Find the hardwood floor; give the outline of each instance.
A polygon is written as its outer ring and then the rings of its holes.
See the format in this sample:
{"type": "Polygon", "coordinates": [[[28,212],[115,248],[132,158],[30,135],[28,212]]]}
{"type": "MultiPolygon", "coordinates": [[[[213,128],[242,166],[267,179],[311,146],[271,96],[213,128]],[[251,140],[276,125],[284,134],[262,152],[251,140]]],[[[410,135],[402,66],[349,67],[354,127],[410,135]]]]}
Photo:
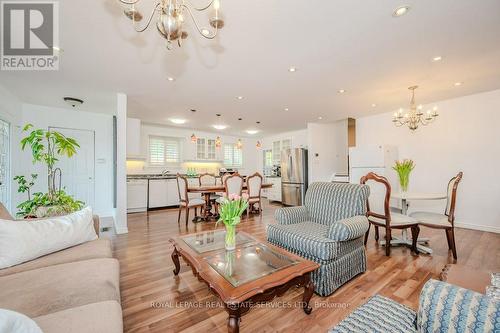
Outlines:
{"type": "MultiPolygon", "coordinates": [[[[119,259],[121,271],[120,279],[125,332],[227,332],[227,314],[204,283],[197,280],[193,275],[190,268],[182,261],[179,277],[174,277],[171,256],[172,247],[168,240],[170,236],[213,229],[216,223],[189,224],[187,228],[184,223],[177,224],[177,209],[132,214],[128,216],[129,233],[113,237],[115,257],[119,259]]],[[[384,248],[377,245],[373,238],[373,228],[367,246],[368,270],[337,290],[332,296],[325,298],[314,295],[311,301],[313,308],[311,315],[307,315],[298,307],[293,307],[295,302],[300,302],[303,289],[290,290],[267,306],[253,309],[241,319],[241,332],[325,332],[366,300],[370,296],[378,293],[416,309],[418,305],[418,297],[423,284],[430,278],[437,278],[443,266],[453,261],[452,256],[448,253],[445,232],[422,228],[421,236],[430,237],[430,245],[434,251],[433,255],[412,255],[408,248],[392,247],[391,256],[386,258],[384,248]]],[[[500,271],[500,234],[462,229],[456,229],[456,239],[458,254],[458,263],[468,265],[473,269],[488,269],[500,271]]],[[[278,206],[265,203],[263,214],[243,221],[238,228],[265,240],[266,224],[274,223],[273,214],[278,206]]]]}

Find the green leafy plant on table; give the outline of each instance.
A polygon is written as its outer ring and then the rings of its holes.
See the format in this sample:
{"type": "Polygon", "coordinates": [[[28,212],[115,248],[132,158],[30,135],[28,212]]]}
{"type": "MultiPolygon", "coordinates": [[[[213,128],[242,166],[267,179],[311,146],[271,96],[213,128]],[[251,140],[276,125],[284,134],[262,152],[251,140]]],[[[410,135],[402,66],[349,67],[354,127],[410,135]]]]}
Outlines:
{"type": "Polygon", "coordinates": [[[31,150],[33,159],[33,163],[44,163],[47,167],[47,171],[48,189],[47,193],[38,192],[31,195],[31,189],[35,183],[37,176],[33,174],[30,181],[26,180],[24,176],[17,176],[13,179],[19,183],[18,193],[28,193],[28,200],[18,205],[18,216],[26,218],[31,217],[42,217],[66,214],[81,209],[84,205],[83,201],[76,200],[65,192],[61,187],[61,182],[62,172],[60,168],[56,168],[56,164],[59,160],[59,156],[73,157],[77,152],[79,145],[75,139],[67,137],[61,133],[56,131],[40,129],[33,129],[33,125],[28,124],[23,128],[23,132],[29,132],[29,134],[21,140],[21,149],[24,151],[28,146],[31,150]]]}
{"type": "Polygon", "coordinates": [[[236,246],[236,225],[240,223],[242,214],[248,207],[248,194],[244,193],[242,196],[230,194],[229,196],[223,195],[223,200],[220,206],[219,211],[220,215],[219,219],[216,223],[223,222],[226,230],[225,241],[225,246],[226,250],[234,250],[236,246]]]}
{"type": "Polygon", "coordinates": [[[400,184],[402,192],[407,192],[408,190],[410,175],[412,171],[415,167],[415,165],[413,161],[409,159],[405,159],[401,161],[396,161],[394,167],[393,165],[393,169],[397,172],[399,179],[400,184]]]}

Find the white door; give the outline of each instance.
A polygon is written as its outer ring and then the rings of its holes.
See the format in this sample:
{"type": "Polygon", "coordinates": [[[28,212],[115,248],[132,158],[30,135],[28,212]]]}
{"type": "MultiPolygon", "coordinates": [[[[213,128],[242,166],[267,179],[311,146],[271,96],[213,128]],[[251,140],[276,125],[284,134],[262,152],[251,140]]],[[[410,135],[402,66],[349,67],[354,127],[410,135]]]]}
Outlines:
{"type": "Polygon", "coordinates": [[[77,150],[77,154],[70,158],[64,157],[60,157],[56,165],[62,170],[62,179],[61,184],[65,191],[76,199],[83,201],[86,205],[94,207],[95,189],[95,135],[94,131],[51,127],[49,129],[59,132],[68,137],[74,138],[81,147],[77,150]]]}
{"type": "Polygon", "coordinates": [[[10,124],[4,121],[0,120],[0,202],[8,209],[10,209],[10,182],[11,181],[10,172],[10,124]]]}

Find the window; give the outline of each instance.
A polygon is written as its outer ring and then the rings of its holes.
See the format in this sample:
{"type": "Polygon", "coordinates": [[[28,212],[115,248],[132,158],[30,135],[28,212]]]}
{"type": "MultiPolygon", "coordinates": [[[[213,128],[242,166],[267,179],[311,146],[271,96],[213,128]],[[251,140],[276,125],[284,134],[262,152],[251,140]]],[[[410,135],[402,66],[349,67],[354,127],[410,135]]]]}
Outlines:
{"type": "Polygon", "coordinates": [[[7,122],[0,120],[0,201],[4,204],[7,209],[10,209],[10,188],[11,178],[9,174],[10,170],[10,126],[7,122]]]}
{"type": "Polygon", "coordinates": [[[236,167],[241,167],[243,163],[242,158],[243,160],[242,153],[242,149],[239,149],[236,144],[224,144],[224,164],[225,166],[236,167]]]}
{"type": "Polygon", "coordinates": [[[161,137],[151,136],[149,139],[149,164],[152,166],[165,166],[180,163],[180,143],[177,138],[161,137]]]}
{"type": "Polygon", "coordinates": [[[291,147],[291,140],[289,139],[285,139],[287,140],[282,140],[281,144],[282,148],[281,146],[282,151],[287,150],[285,149],[290,149],[291,147]]]}

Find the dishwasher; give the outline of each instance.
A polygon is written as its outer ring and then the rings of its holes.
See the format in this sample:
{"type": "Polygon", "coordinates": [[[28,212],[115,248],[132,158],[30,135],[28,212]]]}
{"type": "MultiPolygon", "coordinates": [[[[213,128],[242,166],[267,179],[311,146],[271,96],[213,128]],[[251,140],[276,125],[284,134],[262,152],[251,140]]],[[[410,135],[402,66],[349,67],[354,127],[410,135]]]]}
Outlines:
{"type": "Polygon", "coordinates": [[[148,199],[148,179],[127,179],[127,212],[130,213],[143,212],[147,211],[148,199]]]}

